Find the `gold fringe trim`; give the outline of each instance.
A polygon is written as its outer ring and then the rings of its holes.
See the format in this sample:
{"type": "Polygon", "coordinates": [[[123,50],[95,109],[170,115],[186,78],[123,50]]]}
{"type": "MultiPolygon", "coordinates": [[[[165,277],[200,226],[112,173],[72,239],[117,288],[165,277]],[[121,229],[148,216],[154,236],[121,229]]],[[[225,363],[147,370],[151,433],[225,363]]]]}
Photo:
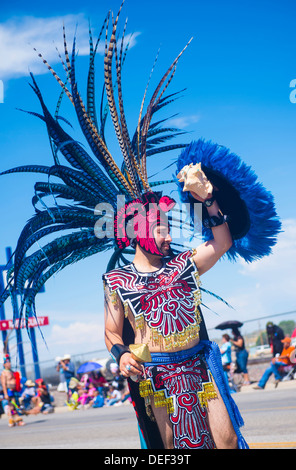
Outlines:
{"type": "Polygon", "coordinates": [[[170,414],[174,412],[174,405],[173,398],[171,397],[166,398],[165,396],[165,392],[163,391],[159,391],[154,394],[154,401],[155,407],[162,407],[166,406],[167,410],[167,413],[170,414]]]}
{"type": "Polygon", "coordinates": [[[174,412],[174,402],[173,397],[166,397],[164,391],[154,392],[150,379],[140,382],[139,387],[139,392],[141,397],[145,399],[145,403],[146,409],[150,407],[151,403],[150,397],[153,396],[154,402],[155,407],[162,407],[166,406],[168,415],[174,412]]]}
{"type": "Polygon", "coordinates": [[[142,314],[135,317],[135,323],[136,329],[144,329],[145,324],[144,315],[142,314]]]}
{"type": "MultiPolygon", "coordinates": [[[[166,397],[164,390],[156,392],[153,389],[152,384],[150,379],[139,382],[139,392],[141,397],[145,399],[145,405],[147,410],[151,405],[151,397],[153,397],[155,407],[162,407],[166,406],[168,415],[174,412],[174,402],[173,397],[166,397]]],[[[208,406],[208,400],[213,399],[218,397],[213,382],[202,383],[202,390],[197,393],[200,404],[203,408],[208,406]]]]}
{"type": "Polygon", "coordinates": [[[117,291],[115,290],[111,291],[108,287],[105,281],[103,281],[103,286],[105,293],[106,297],[108,298],[109,295],[110,299],[110,300],[113,305],[117,304],[118,298],[117,291]]]}
{"type": "Polygon", "coordinates": [[[117,304],[118,298],[117,293],[116,291],[112,291],[111,294],[111,300],[112,304],[115,304],[113,305],[117,304]]]}
{"type": "Polygon", "coordinates": [[[154,394],[154,393],[151,382],[150,380],[144,380],[139,383],[139,392],[141,397],[144,398],[149,397],[149,396],[154,394]]]}
{"type": "Polygon", "coordinates": [[[125,318],[128,318],[129,309],[128,302],[124,302],[123,304],[124,310],[124,314],[125,318]]]}
{"type": "Polygon", "coordinates": [[[195,279],[198,286],[199,287],[200,287],[202,283],[201,282],[200,277],[198,271],[195,271],[194,274],[195,279]]]}
{"type": "Polygon", "coordinates": [[[195,324],[187,327],[183,331],[179,333],[175,333],[164,337],[157,329],[151,328],[151,338],[152,344],[157,346],[161,346],[164,341],[165,350],[169,351],[173,348],[180,347],[185,347],[188,343],[194,339],[198,339],[199,335],[201,319],[200,314],[198,307],[201,301],[200,298],[199,291],[195,291],[195,324]]]}
{"type": "Polygon", "coordinates": [[[215,398],[219,397],[218,396],[214,387],[214,384],[211,382],[206,382],[208,383],[203,383],[203,390],[198,392],[197,393],[200,404],[203,407],[207,407],[208,405],[208,400],[215,398]]]}

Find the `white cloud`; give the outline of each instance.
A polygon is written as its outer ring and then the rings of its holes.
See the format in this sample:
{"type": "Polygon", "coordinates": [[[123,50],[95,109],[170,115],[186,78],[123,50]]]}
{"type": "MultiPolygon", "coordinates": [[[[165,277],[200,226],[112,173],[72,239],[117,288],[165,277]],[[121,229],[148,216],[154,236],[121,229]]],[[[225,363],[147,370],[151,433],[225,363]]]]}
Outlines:
{"type": "MultiPolygon", "coordinates": [[[[77,33],[76,47],[80,56],[88,55],[89,51],[89,28],[88,21],[82,13],[77,15],[67,15],[63,17],[40,18],[32,17],[16,17],[11,19],[4,23],[0,23],[0,49],[1,53],[0,70],[0,79],[16,78],[28,75],[29,71],[35,74],[42,74],[47,72],[47,68],[34,50],[34,48],[52,65],[60,62],[56,47],[63,56],[64,47],[63,44],[63,24],[65,24],[67,40],[70,54],[72,48],[73,36],[77,33]]],[[[134,47],[138,33],[131,35],[126,35],[125,39],[125,43],[129,42],[129,48],[134,47]]],[[[104,45],[104,39],[103,39],[98,50],[99,53],[103,53],[104,45]]],[[[94,30],[93,35],[96,40],[95,31],[94,30]]]]}
{"type": "Polygon", "coordinates": [[[296,258],[296,219],[287,219],[282,221],[282,228],[283,232],[279,234],[278,241],[273,250],[273,254],[255,262],[248,264],[243,261],[240,262],[241,266],[240,273],[247,276],[251,276],[258,279],[258,282],[265,280],[265,283],[270,282],[276,279],[279,282],[284,279],[284,285],[288,286],[292,285],[296,286],[296,274],[294,265],[296,258]]]}
{"type": "Polygon", "coordinates": [[[98,344],[101,343],[104,337],[104,330],[103,326],[97,323],[91,323],[75,322],[71,323],[65,327],[56,324],[52,326],[51,337],[47,339],[49,346],[52,341],[56,345],[64,345],[70,347],[72,351],[74,349],[71,347],[77,348],[78,353],[81,348],[81,346],[86,344],[89,346],[89,350],[97,348],[98,350],[98,344]]]}
{"type": "Polygon", "coordinates": [[[178,127],[176,128],[183,129],[190,126],[192,124],[194,124],[198,122],[201,118],[201,116],[199,115],[191,115],[187,116],[182,116],[173,118],[168,121],[168,125],[178,127]]]}
{"type": "MultiPolygon", "coordinates": [[[[66,32],[70,42],[72,41],[76,23],[80,24],[80,33],[85,29],[86,23],[82,15],[69,15],[64,17],[50,18],[19,17],[11,19],[5,23],[0,24],[0,48],[1,52],[0,75],[1,79],[7,79],[13,77],[27,76],[29,70],[36,74],[45,73],[47,69],[35,52],[34,48],[44,56],[49,63],[55,63],[59,60],[55,45],[61,53],[63,50],[63,44],[62,27],[64,22],[66,28],[66,32]]],[[[86,53],[87,32],[82,39],[80,54],[86,53]]]]}

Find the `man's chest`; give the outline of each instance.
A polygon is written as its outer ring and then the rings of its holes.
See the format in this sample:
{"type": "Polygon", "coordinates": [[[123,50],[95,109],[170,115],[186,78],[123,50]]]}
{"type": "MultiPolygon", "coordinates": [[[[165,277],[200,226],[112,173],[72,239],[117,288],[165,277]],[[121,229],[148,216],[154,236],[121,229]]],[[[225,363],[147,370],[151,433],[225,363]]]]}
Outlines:
{"type": "Polygon", "coordinates": [[[187,251],[169,262],[160,270],[154,273],[139,273],[132,264],[127,266],[123,269],[108,273],[108,285],[112,292],[116,292],[123,304],[126,316],[133,315],[137,328],[142,328],[146,325],[155,332],[166,338],[167,337],[185,332],[186,329],[198,326],[200,321],[198,307],[201,301],[201,297],[199,288],[200,282],[198,272],[190,256],[187,251]]]}

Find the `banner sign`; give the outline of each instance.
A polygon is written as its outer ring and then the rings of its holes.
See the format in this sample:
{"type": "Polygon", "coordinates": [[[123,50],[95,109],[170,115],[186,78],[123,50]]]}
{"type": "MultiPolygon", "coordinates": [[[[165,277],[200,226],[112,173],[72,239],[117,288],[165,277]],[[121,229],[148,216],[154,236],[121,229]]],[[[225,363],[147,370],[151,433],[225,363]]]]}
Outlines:
{"type": "MultiPolygon", "coordinates": [[[[4,320],[0,321],[0,331],[4,331],[9,330],[20,328],[26,328],[26,322],[25,318],[22,318],[21,321],[18,319],[14,320],[16,321],[10,320],[4,320]]],[[[42,317],[38,316],[37,318],[33,317],[29,317],[28,320],[28,327],[31,328],[44,326],[49,325],[49,317],[46,316],[42,317]]]]}

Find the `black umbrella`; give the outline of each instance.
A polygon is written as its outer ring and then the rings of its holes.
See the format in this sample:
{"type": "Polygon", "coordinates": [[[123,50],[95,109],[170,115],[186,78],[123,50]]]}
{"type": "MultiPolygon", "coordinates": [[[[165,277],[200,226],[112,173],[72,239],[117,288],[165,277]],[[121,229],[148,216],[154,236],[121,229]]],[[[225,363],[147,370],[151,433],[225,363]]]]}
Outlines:
{"type": "Polygon", "coordinates": [[[234,320],[226,321],[216,326],[215,329],[223,330],[228,329],[233,329],[238,328],[244,325],[242,324],[244,323],[234,320]]]}

